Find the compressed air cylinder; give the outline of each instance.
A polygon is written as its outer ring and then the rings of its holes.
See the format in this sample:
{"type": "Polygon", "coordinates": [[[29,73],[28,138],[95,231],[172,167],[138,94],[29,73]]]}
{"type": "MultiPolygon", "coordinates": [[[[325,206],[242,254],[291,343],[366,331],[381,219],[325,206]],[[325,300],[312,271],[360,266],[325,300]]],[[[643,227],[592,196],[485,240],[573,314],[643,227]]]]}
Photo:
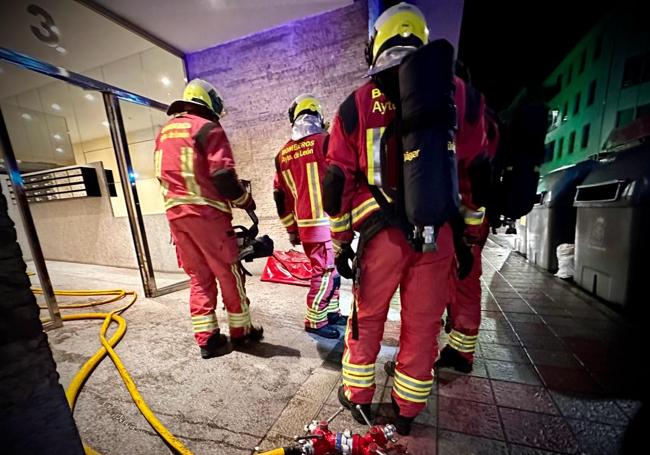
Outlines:
{"type": "Polygon", "coordinates": [[[438,40],[425,45],[405,58],[399,67],[399,80],[401,111],[401,135],[403,155],[403,172],[404,200],[406,215],[410,223],[417,227],[439,227],[458,211],[458,186],[454,142],[454,131],[456,123],[456,111],[454,102],[453,63],[453,47],[447,40],[438,40]]]}

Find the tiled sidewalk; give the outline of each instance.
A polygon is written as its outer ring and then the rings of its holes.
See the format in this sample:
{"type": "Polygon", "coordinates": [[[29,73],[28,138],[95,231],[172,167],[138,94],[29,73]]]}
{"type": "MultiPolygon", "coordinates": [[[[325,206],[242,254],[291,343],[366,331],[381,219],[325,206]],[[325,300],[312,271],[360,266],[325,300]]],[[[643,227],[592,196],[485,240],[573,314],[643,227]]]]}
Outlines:
{"type": "MultiPolygon", "coordinates": [[[[440,371],[426,411],[418,417],[411,437],[402,439],[414,454],[527,454],[567,453],[618,454],[625,430],[639,406],[640,387],[643,382],[640,371],[633,370],[641,345],[634,342],[633,334],[638,333],[629,323],[605,306],[572,286],[527,263],[524,258],[495,242],[496,238],[487,243],[483,256],[483,315],[476,362],[473,373],[465,375],[446,370],[440,371]]],[[[380,416],[390,417],[390,388],[393,381],[380,374],[376,410],[380,416]]],[[[319,416],[326,417],[338,408],[334,387],[319,416]]],[[[384,343],[393,345],[398,335],[398,323],[388,322],[384,343]]],[[[336,419],[336,426],[362,430],[347,414],[336,419]]],[[[395,353],[396,347],[384,346],[377,368],[395,353]]],[[[441,347],[445,342],[446,335],[441,335],[441,347]]]]}

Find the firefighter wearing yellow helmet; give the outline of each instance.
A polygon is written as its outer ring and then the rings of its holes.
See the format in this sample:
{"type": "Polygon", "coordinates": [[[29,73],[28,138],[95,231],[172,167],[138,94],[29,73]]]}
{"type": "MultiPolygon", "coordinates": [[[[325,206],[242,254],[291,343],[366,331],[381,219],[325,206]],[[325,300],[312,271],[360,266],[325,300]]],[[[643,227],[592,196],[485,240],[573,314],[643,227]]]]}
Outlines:
{"type": "Polygon", "coordinates": [[[406,55],[428,42],[429,34],[425,18],[421,11],[415,6],[402,2],[386,10],[375,22],[366,51],[366,61],[370,67],[368,75],[373,75],[390,68],[397,66],[406,55]]]}
{"type": "Polygon", "coordinates": [[[306,297],[307,305],[304,323],[305,331],[327,338],[334,339],[339,338],[340,332],[336,326],[344,326],[348,319],[339,312],[339,299],[340,277],[336,271],[328,218],[323,208],[322,197],[322,179],[325,174],[325,159],[329,137],[325,127],[321,103],[313,94],[302,94],[295,98],[289,110],[289,120],[291,124],[291,138],[276,155],[275,160],[274,198],[279,218],[289,234],[289,240],[292,245],[302,245],[312,267],[310,287],[306,297]]]}
{"type": "MultiPolygon", "coordinates": [[[[354,297],[353,312],[344,337],[345,347],[342,364],[342,383],[338,395],[340,403],[350,409],[354,418],[361,423],[365,422],[360,410],[371,419],[371,406],[375,390],[376,363],[391,299],[399,285],[401,292],[402,322],[392,398],[397,417],[393,421],[399,434],[409,434],[413,420],[425,407],[433,385],[432,368],[437,352],[437,337],[440,330],[440,319],[447,302],[449,272],[452,268],[454,253],[451,230],[447,224],[440,226],[436,238],[437,250],[426,252],[414,248],[407,233],[408,225],[393,202],[400,194],[393,190],[400,185],[394,163],[399,161],[399,148],[396,141],[384,135],[398,119],[397,105],[400,101],[399,66],[403,59],[428,43],[428,31],[423,14],[417,7],[403,2],[386,10],[375,22],[366,53],[370,80],[353,92],[341,105],[333,122],[326,161],[327,169],[323,184],[323,205],[330,218],[330,227],[336,256],[335,265],[342,276],[354,279],[354,297]],[[355,231],[360,234],[356,255],[351,246],[355,231]],[[390,197],[383,193],[384,189],[391,191],[390,197]],[[354,257],[354,270],[349,266],[354,257]]],[[[451,61],[449,61],[449,86],[451,86],[451,61]]],[[[448,153],[446,141],[444,151],[448,153]]]]}
{"type": "Polygon", "coordinates": [[[227,350],[227,338],[220,331],[215,311],[217,300],[217,280],[222,293],[222,299],[227,311],[230,337],[233,345],[244,346],[262,339],[263,329],[252,325],[243,277],[238,260],[238,248],[231,221],[233,207],[253,211],[256,205],[251,195],[239,181],[230,144],[219,121],[225,113],[223,100],[214,86],[204,80],[194,79],[186,85],[181,99],[175,101],[169,106],[168,114],[173,116],[162,128],[156,140],[155,155],[155,172],[160,182],[171,233],[175,243],[180,264],[190,277],[190,309],[193,331],[202,357],[206,359],[224,354],[227,350]]]}

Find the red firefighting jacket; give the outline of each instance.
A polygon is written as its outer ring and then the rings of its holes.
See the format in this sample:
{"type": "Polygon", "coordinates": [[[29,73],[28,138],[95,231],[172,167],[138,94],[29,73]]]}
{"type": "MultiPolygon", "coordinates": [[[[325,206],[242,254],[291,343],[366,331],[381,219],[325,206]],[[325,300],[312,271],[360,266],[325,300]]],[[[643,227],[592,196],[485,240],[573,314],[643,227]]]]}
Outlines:
{"type": "Polygon", "coordinates": [[[235,164],[229,142],[221,125],[191,114],[183,113],[173,117],[161,130],[155,141],[155,174],[160,183],[168,220],[191,215],[212,217],[224,214],[231,217],[231,206],[245,205],[251,195],[246,192],[239,200],[231,201],[219,194],[210,177],[215,172],[222,169],[234,169],[235,164]]]}
{"type": "Polygon", "coordinates": [[[461,78],[455,76],[454,81],[456,86],[455,97],[458,118],[456,138],[456,153],[460,194],[461,198],[461,210],[464,216],[466,226],[480,226],[484,219],[484,209],[475,204],[472,198],[472,186],[469,171],[470,164],[482,154],[487,153],[488,144],[486,135],[485,104],[484,96],[474,89],[467,86],[461,78]]]}
{"type": "Polygon", "coordinates": [[[322,182],[326,168],[325,159],[329,137],[328,133],[319,133],[310,135],[296,141],[291,140],[282,148],[275,158],[276,174],[274,181],[274,190],[280,190],[284,196],[284,209],[279,215],[283,224],[289,232],[298,232],[302,242],[322,242],[330,240],[330,221],[323,208],[322,197],[322,182]]]}
{"type": "MultiPolygon", "coordinates": [[[[379,89],[373,81],[369,81],[354,92],[342,105],[340,109],[357,109],[358,121],[352,127],[344,125],[344,121],[339,111],[333,122],[329,152],[327,158],[328,165],[336,165],[345,175],[340,212],[331,218],[331,230],[333,239],[345,242],[352,240],[354,230],[358,230],[366,219],[380,208],[369,191],[368,184],[378,185],[381,178],[380,147],[380,139],[385,129],[395,117],[395,106],[379,89]],[[344,106],[353,102],[354,106],[344,106]]],[[[456,90],[455,95],[459,121],[456,143],[460,189],[464,204],[473,209],[471,198],[471,185],[467,172],[467,165],[485,148],[484,107],[485,103],[481,94],[480,112],[475,123],[465,122],[465,109],[466,95],[464,82],[455,77],[456,90]]]]}

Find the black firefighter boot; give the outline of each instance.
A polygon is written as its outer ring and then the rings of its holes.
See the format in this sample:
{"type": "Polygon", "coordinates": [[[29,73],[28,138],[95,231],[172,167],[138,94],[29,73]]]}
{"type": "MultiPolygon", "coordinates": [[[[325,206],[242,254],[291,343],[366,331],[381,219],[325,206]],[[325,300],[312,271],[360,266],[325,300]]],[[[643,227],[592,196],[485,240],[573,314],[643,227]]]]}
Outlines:
{"type": "Polygon", "coordinates": [[[370,422],[371,425],[373,420],[372,412],[370,404],[358,404],[354,403],[345,396],[344,386],[340,385],[338,392],[338,397],[340,404],[351,411],[351,415],[357,422],[361,424],[366,425],[370,422]],[[364,418],[364,414],[368,421],[368,423],[364,418]],[[358,406],[362,409],[360,410],[356,407],[358,406]]]}
{"type": "Polygon", "coordinates": [[[462,355],[459,351],[448,345],[443,348],[440,355],[434,366],[435,370],[442,368],[452,368],[463,373],[470,373],[473,367],[473,363],[462,355]]]}
{"type": "Polygon", "coordinates": [[[263,335],[264,331],[263,327],[257,327],[251,326],[248,333],[246,335],[239,337],[231,337],[231,342],[235,348],[244,349],[250,347],[255,343],[259,342],[263,339],[263,335]]]}
{"type": "Polygon", "coordinates": [[[413,421],[415,420],[415,417],[407,417],[400,414],[400,410],[399,406],[393,397],[391,395],[392,406],[396,417],[393,423],[395,426],[397,433],[403,436],[407,436],[410,434],[413,421]]]}
{"type": "Polygon", "coordinates": [[[217,331],[210,337],[205,345],[200,347],[201,357],[204,359],[208,359],[224,355],[227,353],[228,338],[224,335],[217,331]]]}
{"type": "Polygon", "coordinates": [[[341,326],[345,326],[347,325],[348,317],[343,315],[339,313],[332,312],[327,314],[328,322],[329,325],[334,326],[336,325],[341,326]]]}
{"type": "Polygon", "coordinates": [[[305,330],[306,332],[315,334],[322,337],[330,339],[337,339],[340,337],[340,333],[338,329],[336,329],[333,325],[329,323],[319,328],[306,327],[305,330]]]}

